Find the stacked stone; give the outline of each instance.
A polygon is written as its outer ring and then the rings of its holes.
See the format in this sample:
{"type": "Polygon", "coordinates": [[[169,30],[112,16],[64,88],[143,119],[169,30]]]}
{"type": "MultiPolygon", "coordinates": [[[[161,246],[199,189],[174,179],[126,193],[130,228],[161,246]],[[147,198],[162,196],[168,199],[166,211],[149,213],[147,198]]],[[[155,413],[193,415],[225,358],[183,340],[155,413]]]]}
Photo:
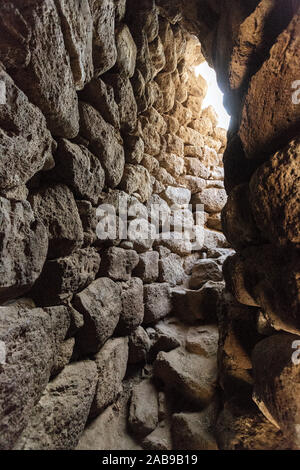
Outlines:
{"type": "MultiPolygon", "coordinates": [[[[175,348],[175,358],[157,358],[157,377],[164,378],[164,362],[174,362],[185,368],[179,357],[182,353],[193,374],[205,353],[198,357],[181,342],[160,331],[165,328],[163,319],[172,313],[174,296],[189,298],[188,291],[205,296],[206,291],[217,291],[216,286],[204,286],[191,270],[199,259],[199,254],[190,255],[189,245],[175,239],[140,240],[135,236],[135,225],[141,218],[151,230],[151,203],[158,204],[172,229],[176,228],[174,204],[181,218],[189,221],[191,232],[198,229],[192,214],[184,210],[194,197],[207,209],[207,227],[219,230],[219,206],[212,206],[212,189],[223,198],[221,156],[225,146],[224,132],[216,127],[216,118],[211,108],[200,112],[206,86],[203,80],[195,78],[191,67],[202,59],[200,43],[161,15],[153,2],[135,2],[122,0],[71,0],[32,0],[28,6],[18,0],[12,0],[0,6],[0,77],[4,101],[0,108],[2,158],[0,164],[1,241],[0,318],[0,447],[4,449],[70,449],[76,447],[88,420],[98,417],[96,426],[104,422],[112,404],[129,398],[130,386],[123,380],[127,370],[133,367],[138,378],[146,362],[152,364],[162,351],[169,353],[175,348]],[[129,206],[128,236],[100,241],[97,236],[97,205],[108,203],[117,208],[119,195],[125,198],[129,206]]],[[[227,246],[222,232],[213,231],[199,247],[207,252],[216,246],[227,246]]],[[[206,281],[222,279],[220,268],[225,252],[213,254],[221,261],[207,271],[206,281]]],[[[193,384],[181,384],[174,378],[174,388],[187,388],[185,395],[193,401],[193,384]]],[[[216,369],[216,353],[206,367],[216,369]]],[[[200,404],[208,406],[208,398],[204,397],[200,404]]],[[[215,388],[215,371],[210,381],[215,388]]],[[[188,335],[194,338],[197,333],[193,329],[188,335]]],[[[210,390],[206,392],[209,398],[215,394],[210,390]]]]}
{"type": "Polygon", "coordinates": [[[299,4],[293,0],[282,3],[262,0],[254,3],[208,1],[195,18],[191,13],[197,6],[194,0],[187,5],[182,1],[177,2],[176,12],[166,0],[158,0],[158,5],[170,21],[180,16],[186,28],[198,32],[205,56],[215,68],[220,86],[225,94],[226,106],[233,117],[226,151],[224,155],[225,183],[228,200],[222,216],[224,232],[237,254],[228,259],[224,267],[227,288],[234,297],[229,297],[220,318],[221,336],[219,358],[221,381],[225,399],[224,408],[218,420],[217,431],[219,447],[227,449],[299,449],[299,366],[297,347],[300,333],[299,326],[299,138],[300,107],[299,102],[299,32],[300,25],[299,4]]]}

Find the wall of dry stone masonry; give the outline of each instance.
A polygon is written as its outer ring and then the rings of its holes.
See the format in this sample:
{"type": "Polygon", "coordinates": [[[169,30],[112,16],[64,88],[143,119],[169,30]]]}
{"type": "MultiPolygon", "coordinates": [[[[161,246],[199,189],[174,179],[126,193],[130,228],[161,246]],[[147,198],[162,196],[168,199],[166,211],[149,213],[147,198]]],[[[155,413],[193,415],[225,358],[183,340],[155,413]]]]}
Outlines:
{"type": "Polygon", "coordinates": [[[299,335],[299,135],[300,108],[295,89],[300,76],[299,61],[299,3],[295,1],[198,1],[170,3],[164,0],[156,2],[170,21],[181,19],[181,24],[198,35],[206,58],[216,71],[220,87],[224,91],[226,105],[232,117],[227,146],[224,156],[225,184],[228,200],[222,214],[222,225],[227,238],[237,253],[227,259],[223,269],[227,288],[239,303],[229,299],[224,305],[219,324],[220,330],[219,364],[220,384],[224,393],[224,407],[218,418],[216,429],[219,446],[226,449],[273,448],[299,448],[299,365],[291,358],[299,335]],[[249,425],[254,432],[250,436],[246,429],[249,425]]]}
{"type": "Polygon", "coordinates": [[[204,61],[198,39],[161,16],[153,2],[138,3],[121,1],[12,0],[0,6],[0,79],[5,85],[5,103],[0,106],[1,155],[0,170],[1,213],[0,344],[0,448],[5,449],[73,449],[79,444],[79,448],[166,448],[185,446],[216,448],[217,444],[210,428],[217,412],[217,341],[216,316],[224,286],[221,267],[230,250],[221,229],[221,211],[226,201],[222,160],[226,144],[226,131],[217,127],[217,117],[212,107],[201,110],[207,87],[205,79],[195,77],[194,66],[204,61]],[[96,213],[98,205],[111,204],[121,216],[120,197],[128,203],[128,236],[104,241],[97,236],[97,224],[104,220],[96,213]],[[157,239],[143,240],[137,237],[137,218],[150,227],[152,205],[161,209],[160,233],[157,239]],[[182,222],[203,238],[197,251],[191,252],[189,240],[176,239],[174,234],[182,222]],[[189,426],[195,426],[194,444],[189,443],[189,426]],[[204,205],[205,212],[194,213],[199,205],[204,205]],[[202,227],[196,225],[200,215],[202,227]]]}
{"type": "Polygon", "coordinates": [[[229,1],[105,0],[11,0],[0,5],[0,81],[5,84],[5,103],[0,106],[0,183],[1,225],[0,250],[0,448],[5,449],[275,449],[298,448],[299,367],[291,362],[292,346],[299,334],[299,193],[299,109],[291,100],[292,83],[299,78],[299,14],[295,0],[283,3],[270,0],[229,1]],[[175,216],[189,224],[191,233],[200,231],[195,216],[183,209],[184,204],[203,204],[204,239],[199,250],[190,254],[188,243],[171,236],[148,241],[136,238],[137,215],[150,228],[150,203],[160,205],[165,219],[176,230],[175,216]],[[229,134],[219,128],[213,108],[201,109],[206,90],[205,80],[195,77],[193,67],[205,58],[214,66],[233,118],[229,134]],[[128,238],[102,241],[97,237],[97,206],[110,203],[120,215],[119,195],[129,204],[128,238]]]}

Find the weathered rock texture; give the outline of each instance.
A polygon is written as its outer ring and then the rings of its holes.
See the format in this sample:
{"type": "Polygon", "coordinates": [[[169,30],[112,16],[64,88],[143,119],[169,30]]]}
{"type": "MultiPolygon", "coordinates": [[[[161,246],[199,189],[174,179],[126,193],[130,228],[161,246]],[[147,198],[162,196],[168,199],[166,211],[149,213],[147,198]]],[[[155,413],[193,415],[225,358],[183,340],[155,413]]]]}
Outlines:
{"type": "Polygon", "coordinates": [[[299,257],[299,181],[300,137],[299,6],[296,0],[217,1],[213,0],[8,0],[0,4],[0,449],[6,449],[139,449],[160,450],[255,449],[299,449],[299,369],[297,347],[300,340],[299,257]],[[219,127],[214,107],[203,107],[208,85],[193,69],[206,59],[214,68],[232,118],[229,133],[219,127]],[[118,216],[114,227],[108,214],[118,216]]]}

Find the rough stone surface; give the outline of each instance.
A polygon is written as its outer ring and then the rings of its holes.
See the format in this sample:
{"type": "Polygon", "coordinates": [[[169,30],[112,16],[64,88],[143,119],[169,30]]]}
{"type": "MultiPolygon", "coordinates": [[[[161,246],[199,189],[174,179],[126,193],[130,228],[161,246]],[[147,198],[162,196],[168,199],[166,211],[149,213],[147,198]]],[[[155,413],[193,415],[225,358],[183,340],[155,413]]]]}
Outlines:
{"type": "Polygon", "coordinates": [[[204,211],[211,213],[220,212],[223,208],[226,202],[227,197],[225,190],[221,189],[211,188],[206,188],[200,193],[193,196],[192,201],[193,204],[204,204],[204,211]]]}
{"type": "Polygon", "coordinates": [[[167,201],[170,206],[174,205],[175,206],[183,206],[189,204],[191,198],[191,194],[190,191],[184,188],[178,188],[169,186],[164,192],[161,196],[167,201]]]}
{"type": "Polygon", "coordinates": [[[52,141],[50,133],[47,129],[46,124],[46,120],[38,108],[31,104],[26,96],[14,83],[0,64],[0,81],[4,84],[6,91],[6,102],[1,104],[0,109],[0,130],[1,142],[0,185],[1,189],[7,189],[25,183],[38,171],[42,169],[47,158],[51,157],[52,145],[52,141]]]}
{"type": "Polygon", "coordinates": [[[172,418],[172,435],[174,442],[174,448],[177,450],[218,450],[217,444],[214,435],[214,422],[216,418],[216,410],[212,410],[212,406],[200,413],[184,413],[174,414],[172,418]]]}
{"type": "Polygon", "coordinates": [[[94,280],[99,269],[100,263],[100,257],[94,248],[86,248],[77,250],[68,257],[60,258],[54,260],[50,260],[45,263],[42,271],[33,289],[33,295],[39,305],[47,306],[59,304],[70,296],[70,294],[77,292],[83,289],[94,280]]]}
{"type": "Polygon", "coordinates": [[[172,253],[159,261],[159,272],[160,270],[159,278],[160,282],[167,282],[170,286],[174,286],[182,283],[184,279],[185,275],[184,270],[182,265],[182,261],[179,255],[172,253]]]}
{"type": "Polygon", "coordinates": [[[85,84],[89,82],[93,75],[94,70],[93,65],[92,51],[93,35],[93,22],[88,0],[85,0],[78,5],[75,0],[68,2],[65,0],[55,0],[55,3],[58,9],[62,25],[62,29],[64,37],[65,45],[70,57],[70,62],[75,84],[77,90],[81,90],[85,84]],[[74,9],[76,13],[74,16],[74,9]]]}
{"type": "Polygon", "coordinates": [[[0,203],[2,207],[0,308],[0,448],[73,450],[80,437],[79,449],[112,450],[144,449],[158,451],[213,449],[299,449],[297,350],[293,345],[299,336],[299,255],[298,146],[300,82],[297,75],[299,36],[299,6],[295,0],[221,1],[119,0],[40,0],[7,0],[0,5],[0,136],[2,154],[0,168],[0,203]],[[218,127],[219,118],[212,105],[202,109],[209,85],[195,68],[206,60],[214,69],[231,119],[228,131],[218,127]],[[103,204],[110,204],[117,215],[116,234],[109,230],[103,204]],[[149,388],[141,395],[134,392],[132,409],[133,429],[128,422],[131,392],[135,386],[149,388]],[[91,407],[97,381],[97,395],[91,407]]]}
{"type": "Polygon", "coordinates": [[[160,451],[171,451],[173,448],[172,442],[172,438],[170,426],[167,422],[162,421],[155,430],[146,437],[142,442],[143,447],[145,450],[160,451]]]}
{"type": "Polygon", "coordinates": [[[37,279],[40,274],[47,255],[48,241],[47,232],[44,226],[35,216],[31,209],[30,204],[26,201],[10,201],[2,197],[0,198],[1,212],[1,226],[0,249],[1,247],[0,266],[1,277],[0,286],[0,299],[3,301],[20,295],[29,290],[37,279]]]}
{"type": "Polygon", "coordinates": [[[116,103],[118,104],[120,116],[120,123],[122,131],[130,132],[134,132],[137,122],[137,106],[133,91],[133,89],[129,78],[120,75],[114,74],[108,74],[104,79],[108,82],[113,86],[116,103]]]}
{"type": "Polygon", "coordinates": [[[252,78],[243,109],[241,126],[239,132],[246,153],[250,158],[254,158],[274,150],[283,142],[287,142],[291,138],[297,135],[300,116],[299,106],[295,106],[293,102],[293,92],[292,84],[299,79],[299,75],[295,60],[299,55],[299,9],[287,29],[280,34],[270,52],[270,56],[264,63],[256,75],[252,78]],[[258,110],[255,103],[265,103],[258,110]],[[283,90],[281,84],[286,82],[287,86],[283,90]],[[273,109],[277,109],[277,113],[273,114],[273,109]]]}
{"type": "Polygon", "coordinates": [[[156,322],[170,313],[172,308],[170,296],[170,286],[166,283],[152,283],[154,284],[144,285],[144,301],[145,307],[144,324],[150,324],[156,322]]]}
{"type": "Polygon", "coordinates": [[[252,449],[263,450],[285,450],[289,449],[289,442],[285,439],[280,431],[275,427],[255,408],[251,402],[245,406],[241,400],[239,401],[233,399],[225,403],[224,409],[220,414],[217,422],[216,433],[218,445],[221,450],[248,450],[252,449]],[[248,432],[251,428],[251,433],[248,432]]]}
{"type": "Polygon", "coordinates": [[[60,20],[54,0],[50,0],[46,2],[31,2],[29,9],[18,1],[18,7],[30,31],[29,37],[30,58],[26,68],[13,69],[12,74],[16,83],[26,94],[32,103],[39,107],[45,116],[50,130],[56,135],[67,138],[73,138],[78,134],[79,126],[78,102],[75,87],[69,56],[65,48],[63,33],[60,27],[60,20]]]}
{"type": "Polygon", "coordinates": [[[192,275],[189,284],[191,289],[200,289],[205,283],[209,281],[216,282],[222,281],[223,278],[222,273],[217,263],[214,260],[207,259],[201,260],[196,263],[192,271],[192,275]]]}
{"type": "Polygon", "coordinates": [[[292,333],[299,334],[299,324],[298,320],[299,304],[299,286],[298,271],[299,261],[297,252],[281,249],[276,249],[271,245],[265,245],[257,247],[251,247],[243,251],[243,256],[234,255],[233,257],[229,257],[224,264],[223,271],[228,290],[235,295],[236,299],[241,303],[251,306],[260,306],[268,315],[276,329],[281,329],[292,333]]]}
{"type": "Polygon", "coordinates": [[[66,185],[57,184],[42,188],[32,193],[29,198],[33,210],[36,216],[38,216],[47,229],[49,241],[48,258],[55,258],[68,255],[81,246],[83,242],[83,229],[73,194],[66,185]]]}
{"type": "Polygon", "coordinates": [[[120,188],[130,194],[138,193],[142,202],[146,201],[150,198],[152,191],[150,175],[147,169],[140,165],[125,164],[124,172],[120,186],[120,188]]]}
{"type": "Polygon", "coordinates": [[[205,325],[207,326],[194,327],[189,329],[186,340],[186,347],[189,352],[207,357],[216,356],[217,353],[219,336],[218,327],[211,325],[205,325]]]}
{"type": "Polygon", "coordinates": [[[105,0],[100,2],[97,0],[89,0],[93,21],[93,58],[95,73],[98,76],[104,73],[115,65],[117,58],[117,51],[115,41],[115,9],[114,0],[105,0]]]}
{"type": "Polygon", "coordinates": [[[122,307],[120,288],[118,285],[108,278],[99,278],[91,284],[84,290],[75,296],[73,302],[74,306],[79,312],[83,314],[85,322],[83,327],[78,333],[76,337],[76,341],[82,354],[96,353],[106,341],[113,333],[118,323],[122,307]]]}
{"type": "Polygon", "coordinates": [[[122,141],[119,134],[110,124],[105,122],[101,115],[91,106],[86,103],[80,102],[80,108],[81,134],[88,140],[90,149],[100,161],[105,171],[106,177],[106,183],[113,188],[117,186],[120,182],[123,174],[125,161],[124,151],[122,145],[122,141]]]}
{"type": "Polygon", "coordinates": [[[139,255],[139,263],[135,269],[133,274],[140,278],[141,278],[144,283],[151,283],[156,281],[159,275],[159,264],[158,266],[159,258],[159,254],[155,251],[151,251],[149,252],[143,253],[139,255]]]}
{"type": "Polygon", "coordinates": [[[47,310],[14,306],[1,307],[0,324],[0,334],[2,350],[4,346],[5,357],[2,359],[0,376],[1,388],[0,400],[1,426],[1,449],[12,449],[16,441],[29,421],[31,411],[39,400],[49,380],[52,366],[57,352],[57,348],[66,335],[70,322],[69,314],[66,308],[62,307],[47,310]]]}
{"type": "Polygon", "coordinates": [[[222,212],[222,224],[226,237],[234,248],[238,249],[242,249],[248,245],[256,245],[263,241],[264,235],[263,231],[260,233],[255,223],[250,203],[249,185],[245,183],[237,186],[231,191],[226,204],[222,212]]]}
{"type": "Polygon", "coordinates": [[[29,418],[29,423],[15,447],[19,450],[66,450],[74,448],[78,443],[80,437],[84,429],[93,397],[95,392],[97,365],[92,361],[87,360],[68,365],[53,381],[48,384],[39,402],[33,410],[29,418]]]}
{"type": "Polygon", "coordinates": [[[121,248],[117,247],[110,247],[102,256],[101,273],[109,277],[115,281],[127,281],[131,278],[131,274],[133,270],[137,265],[139,261],[138,254],[133,250],[125,250],[121,248]]]}
{"type": "Polygon", "coordinates": [[[61,139],[59,143],[58,150],[56,156],[56,165],[54,169],[51,173],[51,176],[57,181],[65,184],[72,188],[75,194],[78,198],[88,200],[95,205],[98,203],[100,194],[104,187],[105,181],[105,173],[99,160],[83,146],[79,146],[64,139],[61,139]]]}
{"type": "Polygon", "coordinates": [[[129,336],[129,349],[128,364],[134,364],[145,363],[150,349],[151,343],[150,339],[146,331],[140,326],[129,336]]]}
{"type": "Polygon", "coordinates": [[[122,25],[117,31],[116,35],[117,59],[117,66],[121,73],[130,78],[134,75],[135,67],[136,64],[137,48],[132,37],[129,29],[127,25],[122,25]]]}
{"type": "Polygon", "coordinates": [[[298,406],[299,372],[297,345],[299,340],[299,336],[280,333],[270,337],[260,342],[255,346],[252,357],[253,361],[255,382],[253,399],[256,403],[262,412],[270,422],[282,430],[286,437],[290,439],[291,447],[298,450],[300,445],[299,428],[299,410],[298,406]],[[293,352],[295,358],[293,362],[293,352]]]}
{"type": "Polygon", "coordinates": [[[296,139],[289,144],[285,149],[277,153],[266,163],[257,169],[250,181],[250,192],[251,206],[256,223],[264,237],[268,238],[273,243],[296,248],[300,248],[299,202],[298,198],[300,173],[299,172],[300,140],[296,139]]]}
{"type": "Polygon", "coordinates": [[[143,437],[153,431],[156,427],[158,423],[158,398],[156,389],[150,380],[144,380],[139,385],[135,386],[132,393],[129,414],[129,425],[135,435],[143,437]]]}
{"type": "Polygon", "coordinates": [[[108,406],[114,402],[119,394],[122,390],[122,381],[126,372],[128,356],[128,338],[117,338],[108,340],[101,350],[95,355],[95,361],[97,368],[97,372],[96,376],[98,379],[96,390],[90,413],[90,417],[94,417],[98,415],[108,406]]]}
{"type": "Polygon", "coordinates": [[[131,280],[125,283],[124,282],[120,284],[121,289],[122,309],[119,322],[117,329],[117,332],[123,334],[127,334],[132,332],[143,322],[144,316],[143,289],[143,283],[141,279],[137,278],[132,278],[131,280]]]}
{"type": "Polygon", "coordinates": [[[117,128],[120,128],[120,119],[119,110],[114,98],[114,91],[112,86],[105,84],[105,82],[99,78],[93,78],[85,87],[80,94],[81,99],[92,105],[102,116],[107,122],[117,128]]]}
{"type": "Polygon", "coordinates": [[[109,407],[95,419],[90,422],[85,429],[81,437],[78,445],[76,449],[81,450],[119,450],[121,449],[126,451],[131,450],[141,450],[141,448],[128,432],[127,415],[128,417],[128,406],[130,395],[130,383],[124,392],[117,400],[114,404],[109,407]]]}
{"type": "Polygon", "coordinates": [[[154,374],[158,377],[169,387],[174,388],[187,399],[202,405],[209,404],[215,393],[217,378],[217,366],[215,358],[208,358],[189,353],[182,348],[178,348],[170,352],[160,352],[158,355],[154,365],[154,374]]]}

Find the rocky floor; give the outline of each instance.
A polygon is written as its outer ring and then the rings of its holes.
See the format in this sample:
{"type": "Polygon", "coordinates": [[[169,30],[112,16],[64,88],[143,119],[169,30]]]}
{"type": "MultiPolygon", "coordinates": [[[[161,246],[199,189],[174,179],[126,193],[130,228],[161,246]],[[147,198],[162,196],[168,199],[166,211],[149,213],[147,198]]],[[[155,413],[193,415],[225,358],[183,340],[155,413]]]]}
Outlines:
{"type": "MultiPolygon", "coordinates": [[[[222,262],[233,251],[229,249],[218,249],[213,253],[217,258],[200,259],[200,253],[195,253],[188,269],[184,285],[172,287],[172,295],[174,306],[170,315],[156,323],[140,326],[129,338],[129,364],[118,399],[95,419],[89,422],[79,442],[77,449],[95,449],[99,450],[118,449],[132,449],[165,450],[179,449],[210,450],[218,448],[215,435],[216,423],[220,405],[219,398],[217,359],[219,336],[217,320],[221,307],[224,287],[221,270],[222,262]]],[[[116,356],[114,368],[118,369],[121,361],[116,356]]]]}

